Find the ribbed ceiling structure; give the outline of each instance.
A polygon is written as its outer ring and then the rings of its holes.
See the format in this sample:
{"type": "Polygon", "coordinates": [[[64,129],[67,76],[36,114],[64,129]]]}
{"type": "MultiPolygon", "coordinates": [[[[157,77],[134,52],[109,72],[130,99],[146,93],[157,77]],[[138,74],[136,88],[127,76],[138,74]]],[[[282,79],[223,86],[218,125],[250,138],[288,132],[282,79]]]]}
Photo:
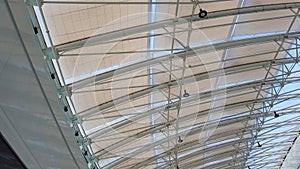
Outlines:
{"type": "Polygon", "coordinates": [[[41,1],[29,0],[27,3],[33,26],[53,79],[68,121],[74,131],[74,135],[89,167],[106,169],[113,168],[174,168],[178,169],[203,168],[208,169],[245,168],[252,169],[267,168],[299,168],[300,157],[289,158],[289,153],[293,148],[299,136],[299,121],[300,117],[299,96],[300,81],[299,52],[300,22],[299,13],[300,3],[296,0],[173,0],[166,1],[154,0],[111,1],[93,0],[53,0],[41,1]]]}

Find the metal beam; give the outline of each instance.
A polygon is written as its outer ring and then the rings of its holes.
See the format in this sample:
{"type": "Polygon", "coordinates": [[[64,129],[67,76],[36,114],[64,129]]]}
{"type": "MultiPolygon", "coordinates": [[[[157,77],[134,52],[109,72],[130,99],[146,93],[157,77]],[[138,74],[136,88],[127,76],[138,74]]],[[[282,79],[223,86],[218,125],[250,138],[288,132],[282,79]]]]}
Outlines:
{"type": "MultiPolygon", "coordinates": [[[[227,111],[235,108],[245,106],[252,103],[251,99],[250,101],[246,101],[239,103],[229,105],[225,105],[225,110],[227,110],[227,111]]],[[[102,131],[106,129],[104,128],[99,129],[99,131],[94,131],[94,132],[87,134],[90,136],[88,137],[96,138],[101,132],[102,131]],[[98,134],[96,133],[98,132],[98,134]]],[[[193,114],[191,115],[183,116],[180,120],[180,122],[183,122],[190,119],[195,118],[195,115],[193,114]]],[[[199,115],[197,115],[198,118],[206,115],[210,112],[209,110],[204,110],[200,112],[195,112],[199,115]]],[[[168,125],[167,123],[165,124],[158,124],[155,126],[152,127],[159,127],[161,125],[168,125]]],[[[212,110],[211,111],[216,111],[220,108],[218,107],[217,107],[212,110]]],[[[262,102],[260,101],[265,101],[262,99],[255,104],[258,104],[262,102]]],[[[247,113],[245,112],[241,112],[241,116],[243,113],[247,113]]],[[[124,123],[124,125],[130,125],[125,123],[124,123]]],[[[273,98],[271,97],[272,98],[267,98],[267,100],[273,98]]],[[[295,109],[291,109],[291,110],[296,111],[295,109]]],[[[229,117],[225,117],[227,118],[231,118],[230,115],[229,117]]],[[[198,102],[194,104],[199,104],[198,102]]],[[[146,128],[151,128],[150,126],[146,128]]],[[[204,100],[205,99],[204,97],[206,96],[203,96],[204,100]]],[[[281,101],[285,101],[284,99],[281,101]]],[[[295,79],[293,80],[298,80],[296,79],[295,79]]],[[[210,93],[207,94],[210,95],[210,93]]],[[[189,102],[189,100],[186,101],[189,102]]],[[[164,107],[163,105],[162,108],[164,107]]],[[[113,123],[112,125],[114,126],[113,123]]],[[[267,83],[269,83],[268,81],[267,83]]],[[[249,87],[251,87],[250,85],[249,87]]],[[[278,103],[280,103],[279,101],[278,103]]],[[[275,103],[274,105],[276,105],[275,103]]],[[[146,111],[145,113],[147,113],[146,111]]],[[[154,111],[153,113],[155,113],[154,111]]],[[[209,103],[209,100],[208,101],[209,103]]]]}
{"type": "Polygon", "coordinates": [[[255,44],[271,42],[275,41],[279,41],[283,39],[288,39],[293,38],[300,37],[300,32],[294,32],[288,34],[284,33],[265,36],[262,35],[258,36],[253,36],[242,39],[218,42],[215,43],[202,45],[194,48],[186,49],[186,51],[173,54],[156,57],[151,59],[147,58],[131,64],[122,66],[106,72],[96,73],[89,77],[77,81],[73,83],[68,85],[70,89],[74,90],[79,89],[96,82],[102,81],[106,79],[133,71],[142,68],[146,67],[149,65],[153,65],[157,63],[161,63],[167,61],[171,58],[174,58],[174,54],[178,58],[188,57],[195,56],[195,52],[198,55],[212,52],[224,49],[231,48],[248,45],[255,44]]]}
{"type": "MultiPolygon", "coordinates": [[[[202,150],[189,154],[180,157],[179,161],[181,161],[188,160],[191,156],[191,158],[196,156],[202,153],[208,152],[219,149],[219,147],[215,149],[210,149],[216,147],[214,146],[207,146],[209,147],[208,149],[204,148],[202,150]]],[[[297,133],[295,132],[292,133],[291,134],[289,133],[284,135],[278,136],[277,136],[274,134],[270,134],[264,138],[274,138],[291,135],[297,135],[297,133]]],[[[223,147],[229,146],[233,146],[234,144],[239,142],[239,140],[236,136],[237,139],[234,141],[229,142],[231,143],[223,143],[219,145],[223,147]]],[[[194,150],[196,148],[191,145],[189,145],[188,149],[181,149],[181,147],[179,147],[181,151],[181,152],[186,151],[194,150]]],[[[263,149],[274,146],[275,142],[274,144],[264,145],[264,147],[260,149],[263,149]]],[[[239,151],[243,151],[245,147],[239,147],[239,149],[237,150],[232,151],[234,152],[239,151]]],[[[247,141],[253,138],[243,138],[242,141],[243,142],[247,141]]],[[[283,145],[286,143],[276,143],[276,145],[283,145]]],[[[212,144],[217,143],[219,142],[217,141],[213,142],[212,143],[212,144]]],[[[288,143],[285,145],[289,145],[291,143],[288,143]]],[[[198,144],[193,144],[196,145],[198,144]]],[[[218,144],[217,146],[219,146],[218,144]]],[[[162,165],[161,167],[163,167],[162,165]]],[[[298,123],[299,125],[299,122],[298,123]]],[[[198,143],[199,145],[199,142],[198,143]]]]}
{"type": "MultiPolygon", "coordinates": [[[[201,152],[196,152],[191,155],[182,156],[177,160],[180,162],[182,162],[190,159],[191,158],[196,157],[200,154],[208,152],[206,151],[199,151],[201,152]]],[[[207,160],[208,157],[208,159],[214,157],[222,155],[221,156],[222,158],[223,153],[221,153],[219,154],[214,154],[210,156],[205,157],[205,158],[198,159],[195,161],[201,162],[199,163],[208,162],[212,162],[216,159],[211,160],[207,160]]],[[[291,143],[278,143],[270,145],[263,147],[266,148],[276,146],[286,146],[290,144],[291,143]]],[[[230,154],[232,155],[236,153],[236,150],[234,149],[230,151],[228,151],[224,154],[228,155],[226,154],[230,154]]],[[[242,146],[239,150],[239,151],[243,151],[242,146]]],[[[162,168],[167,167],[165,166],[159,166],[162,168]]],[[[186,164],[186,163],[182,165],[184,166],[188,164],[186,164]]],[[[281,155],[284,153],[280,153],[281,155]]],[[[224,156],[223,157],[224,159],[224,156]]]]}
{"type": "MultiPolygon", "coordinates": [[[[137,155],[138,154],[143,152],[154,146],[159,145],[166,141],[166,139],[161,139],[163,140],[160,140],[154,143],[148,144],[150,145],[145,145],[141,148],[137,150],[134,150],[131,154],[132,157],[137,155]]],[[[103,167],[106,168],[115,167],[124,162],[128,160],[128,157],[125,158],[121,157],[117,159],[113,162],[112,162],[106,166],[103,167]]],[[[194,129],[196,130],[191,130],[190,134],[191,133],[195,133],[193,132],[199,131],[203,128],[202,127],[198,127],[198,126],[194,129]]],[[[290,122],[291,123],[284,124],[287,125],[299,125],[299,122],[295,122],[295,124],[290,122]]],[[[199,143],[197,139],[196,144],[198,144],[199,143]]],[[[291,96],[291,98],[294,98],[294,96],[291,96]]],[[[167,139],[172,139],[172,137],[171,137],[167,139]]],[[[239,141],[240,141],[240,139],[236,140],[239,141]]],[[[247,140],[250,139],[249,137],[247,140]]],[[[232,145],[232,144],[233,143],[229,144],[232,145]]],[[[215,147],[217,146],[212,146],[215,147]]],[[[242,140],[244,140],[243,138],[242,140]]],[[[178,146],[177,148],[179,148],[178,146]]],[[[155,156],[154,158],[156,158],[155,156]]],[[[207,148],[206,149],[207,151],[207,148]]]]}
{"type": "MultiPolygon", "coordinates": [[[[254,63],[248,63],[248,64],[229,67],[224,68],[220,69],[191,76],[187,77],[185,77],[184,81],[185,85],[191,81],[198,81],[216,77],[221,76],[223,76],[233,74],[238,72],[249,71],[262,68],[271,64],[269,63],[273,63],[273,65],[278,65],[282,64],[295,63],[295,60],[291,58],[287,58],[283,59],[280,59],[263,61],[254,63]]],[[[138,91],[127,96],[121,97],[107,102],[102,104],[97,105],[88,109],[78,113],[79,117],[88,117],[106,109],[117,105],[125,102],[129,100],[133,100],[140,97],[144,96],[152,92],[161,90],[166,88],[170,86],[176,86],[178,82],[176,80],[172,80],[171,84],[170,82],[160,84],[143,90],[138,91]]]]}
{"type": "MultiPolygon", "coordinates": [[[[179,160],[180,161],[188,160],[191,156],[191,158],[203,153],[212,151],[217,150],[221,148],[223,148],[227,146],[231,146],[239,141],[237,138],[236,140],[227,142],[222,144],[220,144],[213,146],[205,147],[207,148],[202,147],[202,149],[193,153],[189,154],[185,156],[180,157],[179,160]]],[[[132,167],[134,169],[136,169],[142,166],[145,166],[157,158],[162,158],[162,155],[165,155],[169,152],[165,152],[156,157],[152,157],[148,159],[143,161],[144,162],[139,163],[132,167]]],[[[190,149],[194,149],[197,147],[191,147],[194,145],[199,145],[201,146],[198,141],[195,141],[195,143],[192,142],[192,145],[189,144],[188,143],[186,147],[189,147],[190,149]]],[[[182,147],[181,146],[177,147],[181,150],[182,150],[182,147]]],[[[264,147],[264,148],[271,147],[272,145],[264,147]]],[[[247,139],[243,139],[243,141],[247,141],[249,138],[247,139]]],[[[201,161],[199,159],[195,161],[201,161]]],[[[234,150],[231,152],[234,153],[234,150]]],[[[165,166],[161,166],[162,168],[165,166]]],[[[244,149],[239,149],[242,150],[244,149]]],[[[168,150],[171,151],[173,150],[168,150]]],[[[201,148],[200,146],[199,148],[201,148]]]]}
{"type": "MultiPolygon", "coordinates": [[[[111,127],[115,129],[116,129],[119,127],[123,127],[128,125],[133,121],[131,121],[133,118],[137,120],[144,117],[151,115],[151,114],[159,112],[159,110],[165,110],[165,106],[167,105],[161,105],[163,106],[156,107],[147,111],[140,113],[135,116],[132,116],[130,121],[126,120],[118,120],[110,125],[110,127],[106,128],[99,128],[99,130],[95,130],[94,132],[90,133],[89,132],[89,137],[95,138],[96,137],[102,133],[106,133],[110,131],[111,127]]],[[[231,109],[242,106],[248,105],[253,103],[253,100],[248,100],[250,101],[245,101],[236,103],[229,105],[225,105],[225,109],[231,109]]],[[[212,111],[217,111],[221,108],[217,107],[216,108],[202,111],[197,113],[198,115],[196,116],[202,116],[207,114],[212,111]]],[[[196,115],[188,115],[181,118],[180,121],[184,121],[194,117],[196,115]]],[[[211,97],[211,92],[205,92],[204,95],[200,96],[202,97],[200,98],[211,97]]],[[[270,98],[260,99],[255,104],[269,100],[273,100],[271,96],[270,98]]],[[[193,102],[193,98],[192,97],[183,100],[183,103],[187,102],[185,103],[193,102]]],[[[237,89],[233,88],[228,91],[229,92],[237,89]]],[[[265,82],[270,84],[270,81],[265,82]]],[[[174,106],[176,106],[176,103],[174,103],[174,106]]],[[[298,79],[293,79],[296,80],[298,79]]]]}
{"type": "MultiPolygon", "coordinates": [[[[45,0],[47,1],[42,1],[43,4],[58,4],[65,5],[63,4],[76,5],[95,5],[99,4],[106,5],[144,5],[150,5],[154,4],[159,5],[176,5],[176,2],[171,2],[173,1],[167,2],[169,1],[162,2],[150,1],[126,1],[128,2],[120,1],[65,1],[45,0]]],[[[231,0],[208,0],[206,1],[199,1],[200,4],[213,3],[220,2],[233,1],[231,0]]],[[[184,1],[177,3],[180,4],[187,5],[190,4],[194,4],[194,2],[192,1],[184,1]]]]}
{"type": "Polygon", "coordinates": [[[300,8],[300,2],[295,2],[293,3],[286,3],[266,5],[247,7],[231,9],[219,11],[209,12],[206,18],[199,18],[198,15],[187,16],[180,18],[171,19],[153,23],[146,24],[117,31],[98,35],[91,37],[81,39],[56,46],[57,51],[60,52],[64,51],[64,52],[80,48],[86,46],[96,45],[103,42],[124,37],[131,35],[149,31],[157,29],[162,28],[167,25],[176,25],[191,22],[199,21],[205,19],[210,19],[224,17],[237,15],[254,13],[271,11],[298,8],[300,8]]]}
{"type": "MultiPolygon", "coordinates": [[[[240,140],[236,140],[234,141],[229,141],[231,142],[221,144],[214,146],[209,147],[202,150],[202,153],[211,151],[216,150],[222,147],[227,146],[231,146],[240,140]]],[[[139,163],[132,167],[135,168],[133,169],[138,168],[142,166],[145,166],[150,163],[154,160],[158,158],[162,158],[163,155],[168,153],[169,152],[165,152],[156,157],[152,157],[148,159],[143,161],[144,162],[139,163]]],[[[191,149],[195,149],[194,145],[199,145],[199,141],[197,140],[192,142],[186,143],[178,147],[181,151],[183,148],[186,152],[189,149],[184,149],[185,147],[191,149]]],[[[196,154],[191,155],[191,154],[188,155],[193,157],[196,154]]],[[[201,155],[201,152],[198,152],[198,154],[200,153],[201,155]]],[[[217,140],[216,143],[218,142],[217,140]]],[[[171,149],[170,151],[172,151],[171,149]]]]}

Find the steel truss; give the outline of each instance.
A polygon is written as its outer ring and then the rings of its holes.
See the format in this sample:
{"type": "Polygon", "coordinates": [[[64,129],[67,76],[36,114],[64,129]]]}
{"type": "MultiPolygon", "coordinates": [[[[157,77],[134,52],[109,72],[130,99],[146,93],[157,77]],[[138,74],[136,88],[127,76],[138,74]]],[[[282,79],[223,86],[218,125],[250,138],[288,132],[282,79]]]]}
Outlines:
{"type": "MultiPolygon", "coordinates": [[[[41,4],[46,3],[62,4],[70,2],[60,1],[27,1],[33,26],[37,27],[41,24],[46,25],[47,37],[38,31],[37,36],[44,54],[52,78],[56,87],[61,104],[65,112],[68,122],[72,128],[76,139],[90,169],[99,167],[100,160],[115,159],[100,168],[113,168],[123,167],[131,158],[148,151],[156,149],[158,153],[136,164],[124,166],[128,168],[138,168],[154,165],[158,168],[186,168],[201,167],[206,169],[213,168],[250,168],[276,167],[280,166],[294,139],[299,136],[300,114],[300,108],[295,105],[291,105],[274,110],[276,106],[294,99],[300,99],[299,87],[287,92],[283,90],[285,86],[299,83],[299,77],[292,77],[300,71],[296,69],[299,61],[299,43],[300,32],[294,32],[290,31],[300,12],[292,9],[300,8],[300,3],[287,3],[249,7],[210,12],[206,18],[199,18],[194,12],[198,4],[194,4],[192,15],[174,19],[151,23],[82,39],[55,46],[53,45],[46,22],[39,24],[31,6],[37,6],[43,15],[41,4]],[[172,36],[173,44],[170,49],[171,54],[157,57],[150,57],[138,62],[128,64],[112,70],[104,72],[67,84],[64,81],[58,61],[60,57],[67,57],[67,52],[83,47],[89,41],[88,45],[100,45],[104,43],[109,43],[117,39],[126,40],[127,36],[164,28],[172,27],[174,32],[165,31],[172,36]],[[132,72],[148,66],[158,64],[162,65],[168,63],[165,71],[156,73],[168,74],[169,78],[167,82],[155,85],[149,84],[145,89],[129,94],[129,99],[134,100],[146,96],[157,91],[168,90],[167,101],[152,102],[148,110],[141,113],[133,112],[129,115],[130,120],[120,116],[108,126],[96,128],[91,132],[85,131],[81,123],[99,119],[98,114],[108,115],[113,112],[112,108],[129,100],[127,96],[121,97],[89,108],[81,112],[75,110],[71,96],[83,92],[91,92],[84,89],[92,85],[98,85],[109,83],[114,76],[132,72]],[[259,35],[237,39],[232,39],[207,45],[202,45],[191,48],[187,38],[187,44],[181,44],[182,48],[178,50],[174,47],[177,31],[176,26],[180,24],[189,24],[202,20],[270,11],[275,10],[292,10],[294,14],[293,19],[287,31],[268,35],[259,35]],[[185,75],[186,59],[202,53],[208,53],[221,50],[227,50],[243,46],[255,45],[264,43],[274,43],[279,46],[276,51],[247,55],[239,58],[248,58],[270,54],[274,54],[274,58],[256,62],[246,63],[242,65],[223,67],[191,76],[185,75]],[[211,78],[219,78],[244,72],[249,72],[259,70],[265,74],[264,78],[228,85],[222,84],[216,88],[211,88],[196,94],[189,95],[182,87],[186,84],[192,83],[191,78],[197,82],[211,78]],[[158,113],[166,119],[162,122],[151,124],[144,127],[142,131],[127,137],[122,138],[116,143],[101,150],[94,151],[91,145],[102,141],[111,136],[111,128],[118,129],[132,125],[134,120],[139,120],[145,117],[149,117],[158,113]],[[190,115],[178,116],[184,108],[219,101],[225,102],[230,99],[235,99],[246,94],[255,94],[254,98],[199,111],[197,110],[190,115]],[[200,118],[208,116],[211,112],[226,111],[232,111],[243,108],[243,112],[236,114],[223,116],[219,119],[206,122],[198,122],[184,128],[179,128],[179,123],[185,122],[193,118],[200,118]],[[186,141],[179,136],[187,130],[186,140],[193,137],[204,129],[212,129],[214,125],[218,125],[218,129],[225,131],[214,135],[205,140],[198,140],[186,141]],[[151,143],[125,150],[119,150],[123,145],[132,144],[137,139],[160,133],[166,137],[156,139],[151,143]],[[296,116],[281,122],[275,122],[278,116],[292,115],[296,116]],[[124,153],[126,157],[110,155],[110,151],[118,151],[124,153]],[[172,63],[177,59],[181,60],[182,68],[176,68],[172,63]],[[179,96],[171,96],[171,90],[177,87],[179,91],[179,96]],[[171,75],[176,71],[181,71],[181,76],[175,78],[171,75]],[[239,124],[242,128],[227,130],[226,128],[239,124]],[[50,39],[51,47],[45,47],[45,38],[50,39]],[[176,110],[176,118],[171,118],[170,110],[176,110]],[[272,134],[272,130],[282,128],[282,132],[272,134]],[[168,144],[167,150],[162,149],[161,144],[168,144]],[[279,160],[272,159],[270,154],[279,158],[279,160]],[[276,145],[277,151],[272,150],[276,145]],[[284,59],[279,55],[284,54],[284,59]],[[284,139],[284,144],[279,140],[284,139]],[[188,94],[187,98],[182,96],[188,94]],[[285,129],[288,125],[290,129],[285,129]]],[[[121,2],[71,2],[75,4],[116,3],[121,4],[121,2]]],[[[223,63],[233,60],[224,57],[218,62],[223,63]]],[[[192,65],[190,69],[196,69],[204,65],[192,65]]],[[[178,1],[176,4],[168,2],[177,6],[183,3],[178,1]]],[[[150,71],[146,76],[153,76],[150,71]]],[[[191,28],[185,31],[193,32],[191,28]]],[[[155,35],[144,36],[148,38],[155,35]]],[[[231,24],[239,24],[235,22],[231,24]]]]}
{"type": "MultiPolygon", "coordinates": [[[[77,40],[69,43],[56,46],[57,51],[60,52],[64,51],[64,52],[72,50],[88,45],[94,45],[114,39],[117,39],[131,35],[136,34],[143,32],[149,32],[149,31],[165,27],[167,25],[173,25],[173,26],[185,23],[192,22],[200,21],[203,19],[198,17],[198,15],[194,15],[192,16],[188,16],[180,18],[175,18],[175,19],[158,22],[148,24],[122,30],[120,30],[117,32],[108,33],[87,38],[77,40]],[[87,39],[89,42],[87,45],[87,39]]],[[[293,9],[300,7],[300,3],[294,2],[296,3],[287,3],[268,5],[257,6],[244,8],[240,8],[221,11],[212,12],[204,19],[210,19],[229,16],[233,16],[237,15],[246,14],[276,10],[293,9]]]]}

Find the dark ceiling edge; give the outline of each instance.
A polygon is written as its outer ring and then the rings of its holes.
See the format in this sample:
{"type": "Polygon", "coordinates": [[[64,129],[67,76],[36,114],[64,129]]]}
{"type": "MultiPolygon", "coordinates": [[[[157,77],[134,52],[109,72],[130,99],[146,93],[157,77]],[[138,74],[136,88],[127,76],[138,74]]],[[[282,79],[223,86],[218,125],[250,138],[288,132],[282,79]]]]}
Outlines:
{"type": "MultiPolygon", "coordinates": [[[[3,135],[1,131],[0,132],[0,140],[1,140],[7,145],[5,145],[9,150],[11,153],[16,159],[19,163],[24,169],[28,169],[25,165],[21,159],[17,154],[9,143],[3,135]]],[[[0,152],[2,152],[1,150],[0,148],[0,152]]],[[[0,163],[1,165],[1,160],[0,163]]]]}

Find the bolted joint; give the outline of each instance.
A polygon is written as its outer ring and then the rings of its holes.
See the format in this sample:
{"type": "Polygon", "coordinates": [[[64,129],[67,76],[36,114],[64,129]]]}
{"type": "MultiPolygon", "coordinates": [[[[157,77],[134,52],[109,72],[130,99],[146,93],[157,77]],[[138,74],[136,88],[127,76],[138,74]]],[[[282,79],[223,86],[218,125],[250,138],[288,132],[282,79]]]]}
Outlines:
{"type": "Polygon", "coordinates": [[[62,98],[68,96],[70,97],[71,95],[71,89],[69,87],[65,86],[64,86],[59,89],[57,91],[61,99],[62,98]]]}
{"type": "Polygon", "coordinates": [[[74,124],[80,124],[79,118],[78,117],[74,115],[71,119],[74,124]]]}
{"type": "Polygon", "coordinates": [[[86,147],[91,144],[91,139],[86,137],[85,137],[81,140],[80,140],[79,144],[85,147],[86,147]]]}
{"type": "Polygon", "coordinates": [[[94,169],[94,164],[91,162],[88,163],[88,168],[90,169],[94,169]]]}
{"type": "Polygon", "coordinates": [[[58,59],[58,55],[54,54],[58,52],[54,49],[55,51],[54,52],[52,51],[53,49],[49,47],[42,50],[42,51],[45,57],[44,58],[45,60],[58,59]]]}
{"type": "Polygon", "coordinates": [[[98,165],[98,161],[96,157],[92,156],[93,157],[89,157],[87,158],[88,164],[88,168],[91,169],[95,169],[99,168],[98,165]]]}
{"type": "Polygon", "coordinates": [[[66,118],[67,116],[67,121],[70,127],[73,128],[77,125],[80,124],[81,121],[78,119],[78,117],[72,114],[71,111],[67,111],[66,113],[65,111],[66,118]]]}
{"type": "Polygon", "coordinates": [[[70,127],[77,131],[79,131],[79,129],[78,125],[82,124],[81,123],[80,117],[79,119],[76,115],[71,114],[70,118],[69,116],[68,119],[69,124],[70,122],[70,127]]]}

